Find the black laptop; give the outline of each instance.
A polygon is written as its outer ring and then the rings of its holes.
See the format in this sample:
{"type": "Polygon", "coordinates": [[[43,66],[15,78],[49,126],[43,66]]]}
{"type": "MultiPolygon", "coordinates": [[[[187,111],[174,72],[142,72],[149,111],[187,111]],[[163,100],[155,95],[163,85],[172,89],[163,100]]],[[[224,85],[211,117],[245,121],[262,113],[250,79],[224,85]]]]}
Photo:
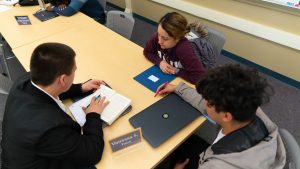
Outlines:
{"type": "Polygon", "coordinates": [[[59,16],[58,14],[52,11],[51,11],[41,10],[43,11],[39,11],[33,14],[33,15],[41,21],[42,21],[42,22],[56,17],[59,16]]]}
{"type": "Polygon", "coordinates": [[[141,127],[143,136],[148,142],[152,147],[157,147],[173,135],[186,126],[202,114],[199,111],[183,100],[176,94],[172,93],[163,98],[145,109],[129,119],[129,121],[133,127],[137,128],[141,127]]]}
{"type": "Polygon", "coordinates": [[[33,14],[36,18],[43,22],[44,21],[54,18],[58,16],[59,16],[56,12],[52,11],[48,11],[46,10],[46,6],[44,0],[37,0],[40,7],[40,10],[33,14]]]}

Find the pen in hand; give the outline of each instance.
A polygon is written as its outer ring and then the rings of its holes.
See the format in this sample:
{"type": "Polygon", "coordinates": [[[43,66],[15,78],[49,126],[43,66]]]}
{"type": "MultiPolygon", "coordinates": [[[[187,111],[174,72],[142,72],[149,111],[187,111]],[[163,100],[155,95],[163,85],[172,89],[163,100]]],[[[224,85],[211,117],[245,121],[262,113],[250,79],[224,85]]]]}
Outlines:
{"type": "Polygon", "coordinates": [[[164,83],[163,86],[158,89],[155,94],[154,97],[156,97],[162,89],[163,89],[168,85],[168,81],[164,83]]]}
{"type": "MultiPolygon", "coordinates": [[[[101,98],[101,95],[99,95],[95,97],[95,100],[97,100],[101,98]]],[[[88,104],[85,109],[89,107],[90,104],[88,104]]]]}

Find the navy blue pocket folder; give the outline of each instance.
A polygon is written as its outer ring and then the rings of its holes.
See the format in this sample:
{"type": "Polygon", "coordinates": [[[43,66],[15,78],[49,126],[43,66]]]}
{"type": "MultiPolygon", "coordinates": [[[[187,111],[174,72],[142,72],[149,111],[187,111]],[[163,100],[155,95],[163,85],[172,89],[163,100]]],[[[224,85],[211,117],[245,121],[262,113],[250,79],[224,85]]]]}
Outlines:
{"type": "Polygon", "coordinates": [[[157,88],[162,84],[166,82],[170,82],[175,79],[176,76],[163,73],[160,69],[160,68],[154,65],[154,66],[151,67],[138,75],[134,77],[135,80],[149,89],[154,92],[156,92],[157,88]]]}

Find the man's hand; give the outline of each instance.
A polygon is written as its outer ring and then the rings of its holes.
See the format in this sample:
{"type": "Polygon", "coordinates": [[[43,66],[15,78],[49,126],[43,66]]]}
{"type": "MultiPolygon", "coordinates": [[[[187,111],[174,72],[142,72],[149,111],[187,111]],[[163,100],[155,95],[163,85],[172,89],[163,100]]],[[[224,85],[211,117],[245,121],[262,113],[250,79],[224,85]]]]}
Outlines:
{"type": "Polygon", "coordinates": [[[97,100],[94,96],[91,101],[91,102],[87,108],[84,108],[85,113],[87,114],[93,112],[97,113],[101,115],[101,113],[102,113],[104,109],[109,103],[109,102],[104,100],[106,99],[105,96],[104,96],[102,97],[98,99],[97,100]]]}
{"type": "Polygon", "coordinates": [[[163,72],[167,74],[175,74],[175,72],[176,68],[167,63],[165,60],[162,60],[159,65],[159,66],[162,71],[163,72]]]}
{"type": "Polygon", "coordinates": [[[101,80],[97,80],[93,79],[94,80],[90,80],[84,83],[83,83],[81,87],[82,87],[82,91],[83,93],[87,92],[91,90],[95,90],[99,89],[101,84],[105,85],[105,82],[101,80]]]}
{"type": "Polygon", "coordinates": [[[157,89],[159,95],[165,95],[169,93],[174,92],[176,88],[176,86],[172,84],[166,84],[168,85],[161,84],[163,85],[160,85],[157,89]]]}
{"type": "Polygon", "coordinates": [[[189,163],[189,159],[187,158],[184,162],[180,163],[177,163],[174,167],[174,169],[184,169],[185,166],[189,163]]]}

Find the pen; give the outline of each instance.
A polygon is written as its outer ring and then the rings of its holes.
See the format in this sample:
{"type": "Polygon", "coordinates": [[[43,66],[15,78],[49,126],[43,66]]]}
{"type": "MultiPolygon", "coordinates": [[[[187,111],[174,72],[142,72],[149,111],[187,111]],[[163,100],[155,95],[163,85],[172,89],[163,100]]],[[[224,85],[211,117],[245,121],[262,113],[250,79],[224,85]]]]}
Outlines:
{"type": "Polygon", "coordinates": [[[100,93],[99,95],[95,97],[95,100],[97,100],[101,97],[100,93]]]}
{"type": "Polygon", "coordinates": [[[105,86],[106,86],[112,89],[111,86],[110,86],[104,81],[103,81],[105,86]]]}
{"type": "MultiPolygon", "coordinates": [[[[100,93],[99,95],[95,97],[95,100],[97,100],[101,97],[100,93]]],[[[88,108],[90,104],[88,104],[86,108],[88,108]]]]}
{"type": "Polygon", "coordinates": [[[162,89],[163,89],[168,85],[168,81],[164,83],[162,87],[158,90],[156,92],[154,96],[155,98],[159,93],[162,89]]]}
{"type": "Polygon", "coordinates": [[[93,79],[88,79],[90,80],[85,81],[83,84],[87,83],[89,81],[93,79]]]}

